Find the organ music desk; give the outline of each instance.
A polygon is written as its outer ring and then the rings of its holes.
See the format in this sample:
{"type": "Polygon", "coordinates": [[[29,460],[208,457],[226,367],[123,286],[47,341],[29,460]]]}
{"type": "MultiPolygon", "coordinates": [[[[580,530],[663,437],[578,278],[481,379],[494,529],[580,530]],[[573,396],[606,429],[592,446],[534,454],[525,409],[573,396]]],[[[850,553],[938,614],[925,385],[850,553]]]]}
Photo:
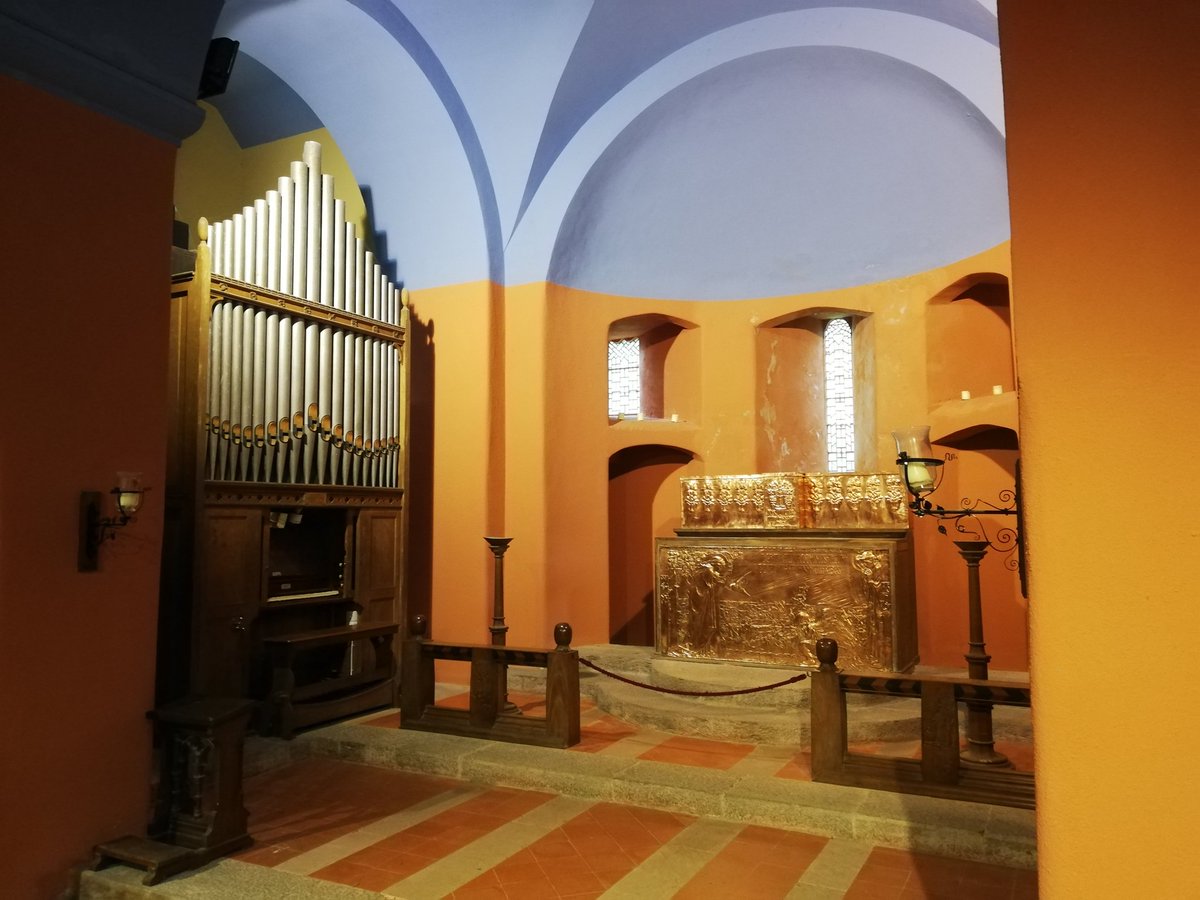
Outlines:
{"type": "Polygon", "coordinates": [[[906,671],[917,663],[916,617],[912,549],[899,475],[868,473],[779,473],[681,478],[682,517],[676,538],[656,538],[655,562],[656,651],[680,659],[720,660],[791,666],[816,666],[815,641],[832,635],[838,641],[845,665],[863,669],[906,671]]]}

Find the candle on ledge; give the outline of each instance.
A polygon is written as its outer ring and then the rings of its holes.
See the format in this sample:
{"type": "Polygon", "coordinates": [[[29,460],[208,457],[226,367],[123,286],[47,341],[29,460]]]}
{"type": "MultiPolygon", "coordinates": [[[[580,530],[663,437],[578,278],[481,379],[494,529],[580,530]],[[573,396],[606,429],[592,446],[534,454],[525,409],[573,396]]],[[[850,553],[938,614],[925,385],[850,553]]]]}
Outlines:
{"type": "Polygon", "coordinates": [[[1004,393],[1003,386],[1001,385],[993,385],[992,390],[993,395],[1000,395],[1004,393]]]}
{"type": "Polygon", "coordinates": [[[971,395],[970,391],[965,390],[961,392],[961,400],[967,400],[971,399],[971,395]]]}
{"type": "Polygon", "coordinates": [[[679,422],[679,417],[677,413],[672,413],[670,417],[670,421],[674,423],[679,422]]]}

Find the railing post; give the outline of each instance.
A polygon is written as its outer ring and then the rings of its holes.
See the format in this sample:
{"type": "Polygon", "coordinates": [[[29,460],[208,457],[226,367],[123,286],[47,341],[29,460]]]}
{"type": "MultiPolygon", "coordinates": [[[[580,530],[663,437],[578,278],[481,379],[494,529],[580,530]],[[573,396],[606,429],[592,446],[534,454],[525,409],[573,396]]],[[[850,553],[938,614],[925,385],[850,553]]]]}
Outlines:
{"type": "Polygon", "coordinates": [[[941,784],[957,784],[959,780],[959,736],[957,706],[954,684],[924,680],[921,684],[921,764],[922,778],[927,782],[941,784]]]}
{"type": "Polygon", "coordinates": [[[573,634],[571,627],[568,623],[558,623],[554,630],[556,649],[547,656],[546,689],[546,712],[548,733],[562,742],[560,746],[569,747],[580,741],[580,707],[578,653],[569,647],[573,634]]]}
{"type": "Polygon", "coordinates": [[[489,729],[495,724],[500,705],[499,682],[496,670],[504,668],[497,660],[497,653],[490,647],[474,647],[471,652],[469,708],[469,722],[472,727],[489,729]]]}
{"type": "Polygon", "coordinates": [[[845,696],[841,689],[840,680],[836,665],[839,651],[837,642],[830,638],[817,639],[815,650],[820,666],[813,674],[810,699],[810,741],[812,774],[815,781],[830,778],[842,771],[847,749],[847,725],[845,696]]]}
{"type": "Polygon", "coordinates": [[[413,618],[410,636],[403,641],[400,695],[401,721],[415,722],[421,718],[426,707],[434,703],[434,659],[423,652],[422,646],[426,638],[427,620],[422,614],[413,618]]]}

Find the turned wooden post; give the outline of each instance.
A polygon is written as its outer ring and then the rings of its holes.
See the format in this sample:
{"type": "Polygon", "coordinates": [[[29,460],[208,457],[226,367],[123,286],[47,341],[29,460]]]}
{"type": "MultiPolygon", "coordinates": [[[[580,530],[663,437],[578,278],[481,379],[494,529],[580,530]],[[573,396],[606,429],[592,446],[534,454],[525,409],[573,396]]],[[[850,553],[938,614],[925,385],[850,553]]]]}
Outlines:
{"type": "Polygon", "coordinates": [[[435,697],[434,658],[421,652],[428,625],[425,616],[419,614],[413,617],[410,636],[405,639],[402,652],[402,665],[400,698],[401,720],[411,722],[419,720],[427,706],[433,705],[435,697]]]}
{"type": "Polygon", "coordinates": [[[562,740],[562,747],[572,746],[580,741],[580,703],[578,653],[569,646],[573,636],[572,626],[565,622],[556,624],[554,631],[556,649],[547,657],[546,688],[546,707],[547,731],[562,740]]]}
{"type": "MultiPolygon", "coordinates": [[[[980,562],[986,554],[989,546],[986,541],[953,541],[967,565],[968,581],[968,614],[969,620],[968,651],[965,655],[969,677],[978,680],[988,680],[988,664],[991,658],[985,647],[979,571],[980,562]]],[[[1009,764],[1008,758],[994,750],[992,703],[972,701],[966,703],[967,710],[966,733],[967,745],[961,754],[961,759],[968,763],[991,766],[1004,766],[1009,764]]]]}
{"type": "MultiPolygon", "coordinates": [[[[503,557],[512,539],[507,537],[484,537],[494,557],[493,619],[489,629],[491,635],[491,643],[495,646],[505,646],[508,627],[505,621],[504,608],[504,576],[503,557]]],[[[499,665],[497,669],[497,688],[501,711],[508,713],[520,713],[516,705],[508,701],[507,678],[507,665],[499,665]]]]}
{"type": "Polygon", "coordinates": [[[847,749],[848,736],[845,695],[841,689],[838,670],[836,664],[839,653],[837,642],[831,638],[819,638],[815,646],[819,669],[811,675],[810,712],[810,740],[812,773],[814,778],[829,777],[842,770],[847,749]]]}

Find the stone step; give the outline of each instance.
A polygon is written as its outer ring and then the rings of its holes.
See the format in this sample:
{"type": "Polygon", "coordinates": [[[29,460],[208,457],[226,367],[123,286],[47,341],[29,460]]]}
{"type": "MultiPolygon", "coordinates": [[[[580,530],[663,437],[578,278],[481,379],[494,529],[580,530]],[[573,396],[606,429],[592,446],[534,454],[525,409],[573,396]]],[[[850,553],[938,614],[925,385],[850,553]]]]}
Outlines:
{"type": "Polygon", "coordinates": [[[285,872],[246,862],[225,858],[152,886],[143,885],[144,871],[122,864],[82,873],[78,900],[226,900],[279,900],[285,898],[312,900],[375,900],[384,896],[376,892],[285,872]]]}

